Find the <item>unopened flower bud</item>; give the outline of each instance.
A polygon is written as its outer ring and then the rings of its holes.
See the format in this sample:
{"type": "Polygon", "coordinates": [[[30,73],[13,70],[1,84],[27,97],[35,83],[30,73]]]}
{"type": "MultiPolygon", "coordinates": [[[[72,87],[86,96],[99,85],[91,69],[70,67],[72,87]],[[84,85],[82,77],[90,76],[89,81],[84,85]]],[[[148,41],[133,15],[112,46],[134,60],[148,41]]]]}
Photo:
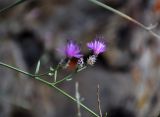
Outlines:
{"type": "Polygon", "coordinates": [[[96,55],[92,55],[88,57],[90,58],[87,59],[87,64],[93,66],[95,64],[97,56],[96,58],[96,55]]]}

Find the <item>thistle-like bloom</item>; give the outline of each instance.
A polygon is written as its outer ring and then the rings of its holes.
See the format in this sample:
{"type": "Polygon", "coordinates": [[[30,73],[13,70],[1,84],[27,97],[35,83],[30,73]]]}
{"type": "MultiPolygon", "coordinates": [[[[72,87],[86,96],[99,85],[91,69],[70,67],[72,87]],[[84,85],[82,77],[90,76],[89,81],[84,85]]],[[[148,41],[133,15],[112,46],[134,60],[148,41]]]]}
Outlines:
{"type": "Polygon", "coordinates": [[[80,52],[80,46],[79,48],[78,44],[74,43],[73,41],[69,41],[66,46],[64,51],[66,56],[69,58],[74,58],[72,57],[79,58],[83,56],[80,52]]]}
{"type": "Polygon", "coordinates": [[[97,55],[104,52],[105,50],[106,52],[106,46],[104,42],[103,41],[99,39],[95,39],[94,41],[87,43],[87,47],[92,50],[95,55],[97,55]]]}

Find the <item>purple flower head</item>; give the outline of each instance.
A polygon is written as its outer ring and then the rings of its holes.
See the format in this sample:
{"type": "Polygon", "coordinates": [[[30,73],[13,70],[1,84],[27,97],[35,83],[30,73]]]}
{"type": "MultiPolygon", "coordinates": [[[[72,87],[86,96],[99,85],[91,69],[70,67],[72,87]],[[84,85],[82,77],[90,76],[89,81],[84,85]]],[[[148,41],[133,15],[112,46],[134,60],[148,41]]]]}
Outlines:
{"type": "Polygon", "coordinates": [[[87,47],[92,50],[95,55],[97,55],[104,52],[105,50],[106,52],[106,46],[104,42],[102,41],[100,37],[96,38],[95,40],[88,43],[87,42],[87,47]]]}
{"type": "Polygon", "coordinates": [[[78,46],[79,45],[72,41],[69,41],[66,46],[64,50],[65,54],[68,58],[74,58],[72,57],[79,58],[83,56],[80,52],[80,47],[78,46]]]}

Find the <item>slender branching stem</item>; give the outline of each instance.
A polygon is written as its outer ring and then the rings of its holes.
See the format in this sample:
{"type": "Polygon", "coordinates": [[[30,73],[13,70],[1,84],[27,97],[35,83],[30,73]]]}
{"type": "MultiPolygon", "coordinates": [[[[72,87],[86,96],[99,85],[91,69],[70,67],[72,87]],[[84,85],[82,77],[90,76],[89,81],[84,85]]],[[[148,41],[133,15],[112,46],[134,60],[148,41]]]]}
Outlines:
{"type": "Polygon", "coordinates": [[[2,62],[0,62],[0,66],[6,67],[10,69],[14,70],[18,72],[26,75],[31,77],[35,77],[35,76],[27,72],[17,68],[9,65],[2,62]]]}
{"type": "Polygon", "coordinates": [[[73,76],[73,74],[70,74],[66,76],[62,79],[52,83],[52,84],[56,85],[65,81],[73,76]]]}
{"type": "MultiPolygon", "coordinates": [[[[6,67],[10,69],[14,70],[18,72],[26,75],[30,77],[34,78],[39,81],[42,82],[42,83],[47,85],[48,86],[52,87],[60,93],[67,97],[74,102],[77,103],[77,100],[73,97],[61,89],[54,85],[54,84],[47,81],[43,79],[42,79],[37,75],[32,74],[22,70],[9,65],[2,62],[0,62],[0,66],[6,67]]],[[[90,113],[94,116],[96,117],[100,117],[100,116],[90,109],[83,104],[84,103],[78,102],[80,106],[90,113]]]]}
{"type": "Polygon", "coordinates": [[[39,77],[43,76],[48,75],[49,72],[48,72],[41,74],[32,74],[17,68],[9,65],[2,62],[0,62],[0,66],[6,67],[21,73],[31,77],[39,77]]]}
{"type": "Polygon", "coordinates": [[[74,74],[79,72],[87,68],[87,66],[82,67],[84,68],[79,69],[73,73],[70,74],[66,76],[62,79],[55,82],[52,84],[56,85],[65,81],[72,77],[74,74]]]}

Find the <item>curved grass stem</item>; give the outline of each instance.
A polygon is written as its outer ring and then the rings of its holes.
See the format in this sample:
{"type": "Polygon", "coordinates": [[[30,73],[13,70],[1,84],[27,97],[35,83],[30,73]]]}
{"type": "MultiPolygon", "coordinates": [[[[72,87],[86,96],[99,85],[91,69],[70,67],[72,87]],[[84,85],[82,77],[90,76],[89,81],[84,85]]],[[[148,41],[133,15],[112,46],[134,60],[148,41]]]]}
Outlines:
{"type": "Polygon", "coordinates": [[[152,29],[151,29],[147,26],[144,25],[131,17],[113,8],[103,3],[96,0],[88,0],[91,2],[104,8],[122,17],[136,24],[142,28],[147,31],[153,36],[160,39],[160,35],[159,35],[152,31],[152,29]]]}
{"type": "Polygon", "coordinates": [[[28,0],[17,0],[17,1],[4,8],[0,10],[0,14],[1,13],[10,9],[11,8],[12,8],[28,0]]]}

